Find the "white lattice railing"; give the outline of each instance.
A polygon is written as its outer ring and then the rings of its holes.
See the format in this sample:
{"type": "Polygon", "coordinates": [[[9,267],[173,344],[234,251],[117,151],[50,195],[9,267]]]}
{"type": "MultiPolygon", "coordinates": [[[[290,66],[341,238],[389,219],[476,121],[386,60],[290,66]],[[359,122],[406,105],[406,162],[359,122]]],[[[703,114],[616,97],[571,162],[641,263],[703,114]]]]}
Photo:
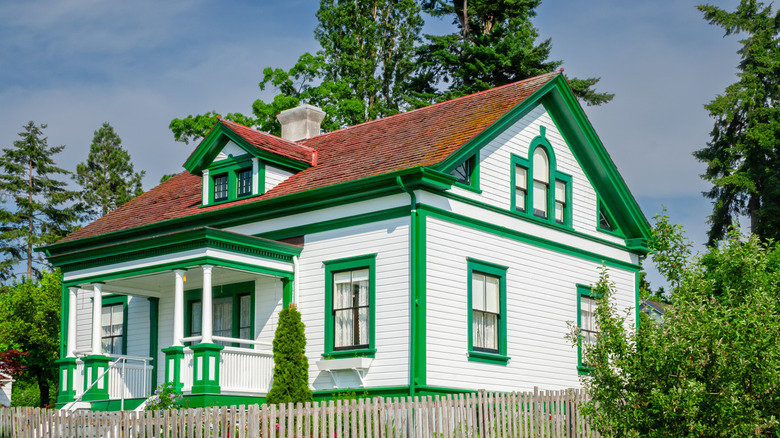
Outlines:
{"type": "Polygon", "coordinates": [[[140,363],[129,361],[125,363],[120,362],[109,370],[108,376],[109,384],[109,395],[110,399],[124,399],[148,397],[151,391],[151,375],[153,367],[145,362],[140,363]]]}
{"type": "Polygon", "coordinates": [[[274,364],[272,351],[230,347],[225,347],[220,353],[220,369],[219,383],[222,391],[233,392],[267,393],[272,381],[274,364]]]}

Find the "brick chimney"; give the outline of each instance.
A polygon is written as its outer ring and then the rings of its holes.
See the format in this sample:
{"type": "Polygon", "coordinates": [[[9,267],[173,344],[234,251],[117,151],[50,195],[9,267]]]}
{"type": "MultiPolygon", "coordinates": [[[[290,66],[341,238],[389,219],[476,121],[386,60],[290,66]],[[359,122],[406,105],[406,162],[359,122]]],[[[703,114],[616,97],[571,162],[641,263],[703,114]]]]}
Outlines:
{"type": "Polygon", "coordinates": [[[292,141],[297,141],[313,137],[320,134],[320,125],[325,116],[325,112],[314,105],[304,104],[297,107],[283,111],[276,116],[282,126],[281,133],[282,138],[292,141]]]}

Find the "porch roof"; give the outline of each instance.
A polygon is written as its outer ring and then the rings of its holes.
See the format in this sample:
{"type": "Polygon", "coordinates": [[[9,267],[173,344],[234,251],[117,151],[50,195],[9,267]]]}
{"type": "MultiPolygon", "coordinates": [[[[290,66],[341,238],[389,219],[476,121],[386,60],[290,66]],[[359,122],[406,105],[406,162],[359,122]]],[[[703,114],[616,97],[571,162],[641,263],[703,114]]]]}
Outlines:
{"type": "Polygon", "coordinates": [[[292,273],[293,256],[300,256],[303,247],[272,240],[205,227],[200,227],[186,230],[162,234],[116,243],[111,242],[90,248],[61,253],[49,258],[53,266],[61,268],[66,282],[78,280],[100,281],[98,277],[113,278],[145,272],[154,272],[182,268],[196,264],[211,264],[287,276],[292,273]]]}

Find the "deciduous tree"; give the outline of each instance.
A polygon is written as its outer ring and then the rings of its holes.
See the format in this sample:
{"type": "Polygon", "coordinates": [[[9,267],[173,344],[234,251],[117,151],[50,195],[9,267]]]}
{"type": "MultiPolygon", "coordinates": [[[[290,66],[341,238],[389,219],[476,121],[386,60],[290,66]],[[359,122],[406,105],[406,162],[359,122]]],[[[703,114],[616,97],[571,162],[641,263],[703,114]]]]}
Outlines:
{"type": "Polygon", "coordinates": [[[105,122],[94,134],[87,161],[77,165],[76,174],[74,178],[82,187],[79,197],[82,203],[83,209],[90,219],[96,219],[104,215],[135,197],[143,193],[141,182],[146,171],[135,172],[129,153],[123,148],[121,139],[109,123],[105,122]]]}

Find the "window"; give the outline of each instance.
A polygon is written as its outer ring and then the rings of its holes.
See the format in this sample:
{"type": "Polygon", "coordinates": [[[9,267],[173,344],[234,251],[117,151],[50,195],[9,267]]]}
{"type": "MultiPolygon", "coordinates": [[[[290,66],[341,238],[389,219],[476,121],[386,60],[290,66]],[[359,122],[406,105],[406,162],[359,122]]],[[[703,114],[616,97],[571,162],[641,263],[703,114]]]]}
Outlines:
{"type": "Polygon", "coordinates": [[[537,147],[534,152],[533,157],[533,214],[538,217],[544,218],[548,218],[548,197],[550,177],[549,172],[549,162],[546,151],[542,147],[537,147]]]}
{"type": "Polygon", "coordinates": [[[511,210],[537,221],[565,227],[571,227],[572,221],[571,207],[572,191],[572,176],[556,170],[556,162],[552,147],[545,137],[545,127],[540,127],[541,135],[533,139],[529,146],[528,158],[512,155],[510,175],[513,192],[511,198],[511,210]]]}
{"type": "Polygon", "coordinates": [[[324,356],[341,357],[368,356],[372,357],[375,352],[375,260],[376,254],[367,255],[324,262],[325,268],[325,320],[326,324],[325,331],[326,343],[324,356]]]}
{"type": "Polygon", "coordinates": [[[468,259],[468,346],[469,360],[483,362],[505,364],[509,359],[506,355],[507,332],[506,309],[506,267],[472,259],[468,259]]]}
{"type": "Polygon", "coordinates": [[[478,174],[476,154],[466,160],[451,171],[451,175],[455,177],[458,184],[467,188],[478,189],[478,174]]]}
{"type": "Polygon", "coordinates": [[[127,328],[125,315],[127,306],[128,296],[109,295],[102,298],[101,321],[101,337],[102,353],[112,355],[121,355],[126,354],[127,349],[126,342],[126,332],[127,328]]]}
{"type": "Polygon", "coordinates": [[[227,173],[222,175],[216,176],[214,178],[214,201],[216,202],[220,201],[227,200],[228,196],[228,177],[227,173]]]}
{"type": "MultiPolygon", "coordinates": [[[[240,339],[252,339],[254,331],[253,319],[254,311],[254,282],[242,283],[218,286],[212,286],[212,335],[217,336],[240,339]]],[[[201,289],[187,291],[187,301],[188,305],[185,317],[185,336],[202,336],[202,302],[201,289]]],[[[215,340],[215,344],[226,346],[239,346],[245,348],[252,348],[252,344],[239,344],[215,340]]]]}
{"type": "Polygon", "coordinates": [[[252,169],[245,169],[240,171],[236,172],[237,182],[237,197],[249,196],[252,192],[252,169]]]}
{"type": "Polygon", "coordinates": [[[526,212],[527,186],[527,178],[528,172],[527,168],[520,165],[515,165],[514,182],[515,190],[514,207],[515,211],[526,212]]]}
{"type": "Polygon", "coordinates": [[[598,331],[596,325],[596,318],[595,314],[596,306],[596,300],[591,287],[582,285],[577,285],[578,295],[578,327],[580,331],[580,344],[578,347],[578,368],[583,372],[588,372],[588,367],[583,362],[583,347],[587,348],[595,344],[598,331]]]}
{"type": "Polygon", "coordinates": [[[599,198],[598,203],[598,229],[602,231],[613,232],[618,232],[617,228],[614,221],[602,201],[599,198]]]}

